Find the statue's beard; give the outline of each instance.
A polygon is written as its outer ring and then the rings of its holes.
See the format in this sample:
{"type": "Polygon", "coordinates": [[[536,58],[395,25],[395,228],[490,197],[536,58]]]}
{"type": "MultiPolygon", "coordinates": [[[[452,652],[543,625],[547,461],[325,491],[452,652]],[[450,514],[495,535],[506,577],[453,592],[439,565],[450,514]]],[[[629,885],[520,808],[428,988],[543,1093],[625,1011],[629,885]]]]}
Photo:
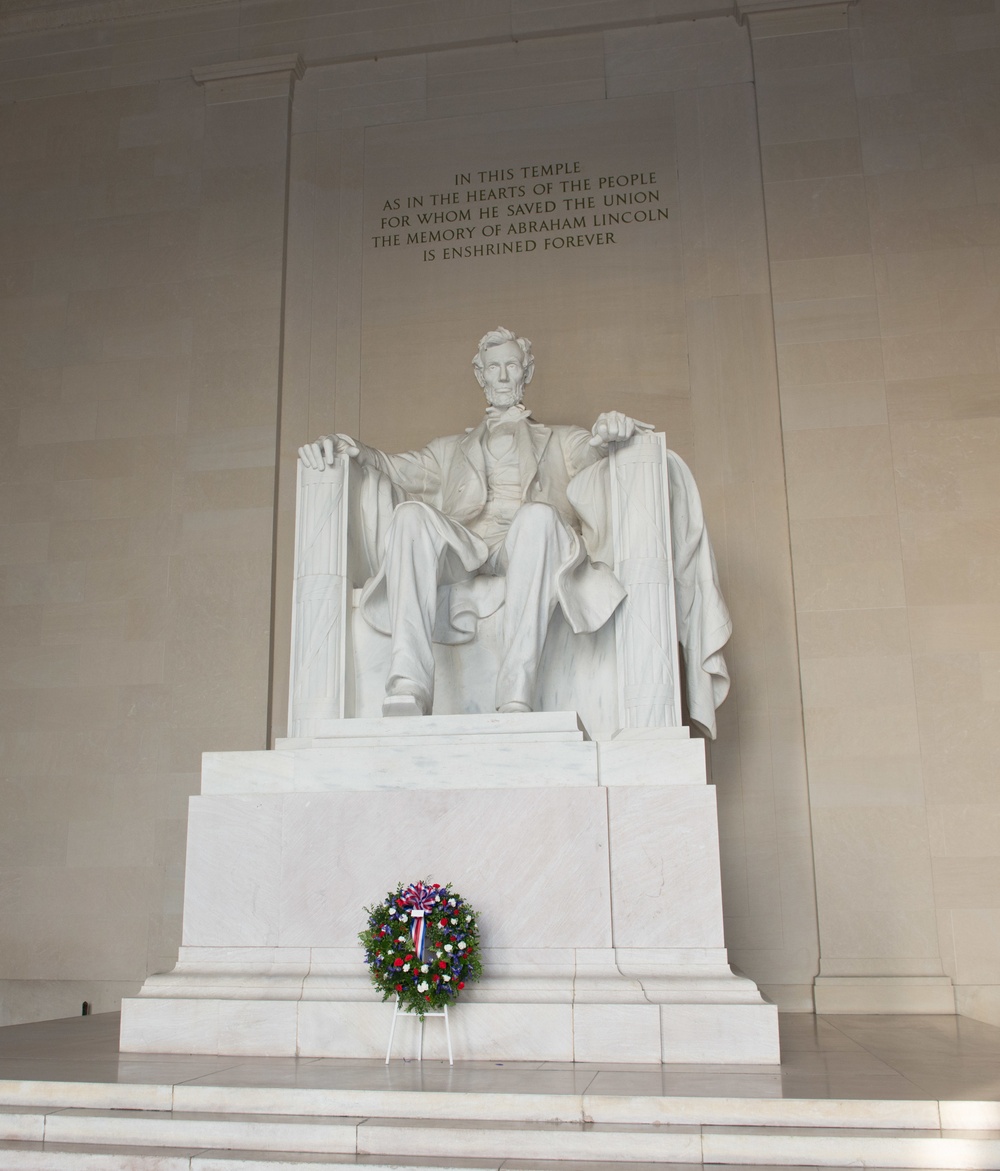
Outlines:
{"type": "Polygon", "coordinates": [[[500,409],[504,409],[519,404],[524,398],[524,387],[517,388],[492,388],[484,387],[484,393],[489,405],[500,409]]]}

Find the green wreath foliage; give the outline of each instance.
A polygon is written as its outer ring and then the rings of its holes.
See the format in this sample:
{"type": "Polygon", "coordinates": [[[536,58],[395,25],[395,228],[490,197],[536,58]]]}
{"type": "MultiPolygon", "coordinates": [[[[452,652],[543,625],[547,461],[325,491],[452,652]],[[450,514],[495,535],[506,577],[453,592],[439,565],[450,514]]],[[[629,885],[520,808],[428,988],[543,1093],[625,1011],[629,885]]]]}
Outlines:
{"type": "Polygon", "coordinates": [[[477,915],[463,898],[445,884],[400,884],[379,904],[365,908],[368,918],[367,926],[359,935],[373,986],[382,994],[383,1001],[398,995],[401,1009],[416,1014],[422,1020],[425,1014],[455,1003],[462,989],[482,975],[477,915]],[[407,904],[407,891],[421,885],[429,894],[424,923],[423,958],[415,952],[412,907],[407,904]]]}

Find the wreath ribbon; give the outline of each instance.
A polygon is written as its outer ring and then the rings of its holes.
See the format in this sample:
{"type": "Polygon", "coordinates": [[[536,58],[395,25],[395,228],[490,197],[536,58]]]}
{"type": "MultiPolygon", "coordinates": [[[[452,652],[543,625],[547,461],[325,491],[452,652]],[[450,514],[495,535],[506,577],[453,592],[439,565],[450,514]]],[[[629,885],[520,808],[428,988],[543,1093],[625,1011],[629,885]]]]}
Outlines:
{"type": "Polygon", "coordinates": [[[426,915],[432,908],[438,897],[439,884],[428,887],[421,881],[411,885],[403,892],[402,899],[403,905],[408,908],[411,920],[410,927],[415,953],[422,962],[424,955],[426,915]]]}

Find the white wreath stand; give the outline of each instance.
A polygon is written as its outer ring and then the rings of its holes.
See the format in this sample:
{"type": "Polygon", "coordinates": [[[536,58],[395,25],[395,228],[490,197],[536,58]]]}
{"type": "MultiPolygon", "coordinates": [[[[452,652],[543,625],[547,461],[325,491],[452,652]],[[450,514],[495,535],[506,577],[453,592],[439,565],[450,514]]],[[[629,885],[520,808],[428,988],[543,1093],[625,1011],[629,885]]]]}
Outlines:
{"type": "MultiPolygon", "coordinates": [[[[386,1066],[390,1062],[397,1019],[401,1016],[407,1016],[411,1017],[415,1015],[404,1010],[400,1011],[399,997],[396,996],[385,1061],[386,1066]]],[[[454,1064],[449,1017],[447,1004],[440,1012],[426,1012],[423,1017],[444,1017],[448,1057],[449,1066],[454,1064]]],[[[424,1018],[418,1017],[419,1027],[418,1054],[417,1061],[423,1061],[424,1018]]]]}

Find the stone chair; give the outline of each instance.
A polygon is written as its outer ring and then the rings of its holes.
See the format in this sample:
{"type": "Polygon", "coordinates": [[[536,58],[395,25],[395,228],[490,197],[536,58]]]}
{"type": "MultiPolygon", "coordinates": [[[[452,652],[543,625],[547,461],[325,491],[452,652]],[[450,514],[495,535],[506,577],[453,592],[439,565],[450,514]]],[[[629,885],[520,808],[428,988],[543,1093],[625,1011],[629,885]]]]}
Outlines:
{"type": "MultiPolygon", "coordinates": [[[[637,433],[627,443],[615,444],[600,469],[608,484],[606,501],[614,571],[628,592],[609,624],[593,634],[574,634],[557,608],[546,641],[539,677],[538,710],[577,712],[591,737],[607,740],[626,730],[681,727],[682,705],[678,655],[678,632],[684,645],[690,716],[714,735],[714,710],[729,687],[721,650],[730,629],[694,483],[685,465],[666,446],[663,433],[637,433]],[[680,542],[683,564],[676,564],[673,545],[680,542]]],[[[391,640],[368,627],[357,608],[360,592],[379,562],[378,540],[360,510],[380,507],[388,514],[400,495],[381,475],[343,456],[320,472],[299,465],[288,737],[322,737],[331,720],[380,716],[391,640]]],[[[499,657],[500,611],[480,621],[474,641],[457,646],[435,646],[436,672],[434,715],[491,712],[499,657]]],[[[471,585],[482,590],[502,588],[502,579],[478,578],[471,585]]]]}

